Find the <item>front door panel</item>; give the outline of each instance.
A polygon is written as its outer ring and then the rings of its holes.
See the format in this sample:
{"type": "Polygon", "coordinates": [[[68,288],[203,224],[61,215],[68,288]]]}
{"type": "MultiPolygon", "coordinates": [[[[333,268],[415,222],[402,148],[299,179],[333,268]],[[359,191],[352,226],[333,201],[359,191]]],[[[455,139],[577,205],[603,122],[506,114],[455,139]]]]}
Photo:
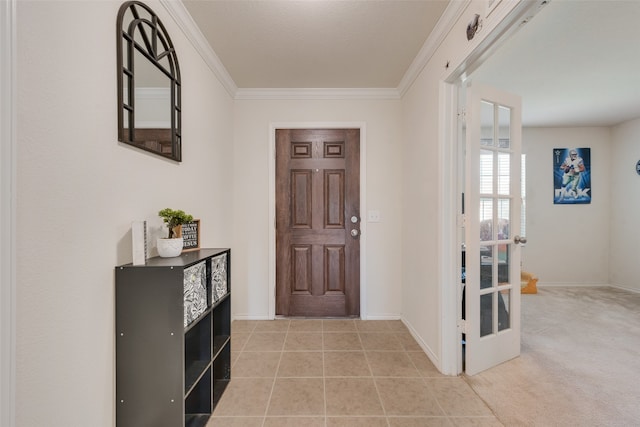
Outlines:
{"type": "Polygon", "coordinates": [[[276,315],[297,316],[359,316],[359,241],[360,223],[359,200],[359,129],[318,130],[278,129],[276,136],[276,315]]]}

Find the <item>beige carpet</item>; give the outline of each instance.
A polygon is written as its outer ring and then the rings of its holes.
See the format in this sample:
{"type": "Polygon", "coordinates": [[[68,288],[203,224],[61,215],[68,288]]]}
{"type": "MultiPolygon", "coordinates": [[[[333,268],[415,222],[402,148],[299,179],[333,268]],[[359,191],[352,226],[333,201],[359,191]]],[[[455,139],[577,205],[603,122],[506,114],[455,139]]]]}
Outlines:
{"type": "Polygon", "coordinates": [[[473,389],[489,406],[500,421],[507,426],[640,426],[640,294],[604,287],[539,287],[538,294],[522,295],[522,345],[520,357],[472,377],[463,376],[473,389]]]}

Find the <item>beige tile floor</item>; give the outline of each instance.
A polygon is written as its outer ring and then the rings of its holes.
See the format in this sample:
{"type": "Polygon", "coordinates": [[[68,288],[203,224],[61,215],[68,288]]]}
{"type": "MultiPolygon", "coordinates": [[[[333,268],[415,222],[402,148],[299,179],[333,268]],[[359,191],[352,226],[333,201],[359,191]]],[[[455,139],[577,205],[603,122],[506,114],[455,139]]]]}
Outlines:
{"type": "Polygon", "coordinates": [[[209,423],[208,427],[243,426],[252,427],[299,426],[308,427],[391,426],[502,426],[491,411],[462,378],[441,375],[400,321],[326,320],[278,320],[269,321],[233,321],[232,326],[232,378],[209,423]]]}

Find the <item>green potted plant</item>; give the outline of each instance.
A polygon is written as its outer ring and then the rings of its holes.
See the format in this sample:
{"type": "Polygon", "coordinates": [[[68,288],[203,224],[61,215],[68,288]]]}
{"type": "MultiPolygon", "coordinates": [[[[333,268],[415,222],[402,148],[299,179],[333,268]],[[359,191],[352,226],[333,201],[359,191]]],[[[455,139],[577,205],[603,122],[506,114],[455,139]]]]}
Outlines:
{"type": "Polygon", "coordinates": [[[159,257],[174,257],[181,254],[183,246],[183,237],[175,237],[179,234],[177,228],[181,225],[192,221],[194,216],[187,214],[181,210],[173,210],[169,208],[159,210],[158,215],[162,218],[164,223],[168,229],[168,238],[157,238],[157,246],[159,257]]]}

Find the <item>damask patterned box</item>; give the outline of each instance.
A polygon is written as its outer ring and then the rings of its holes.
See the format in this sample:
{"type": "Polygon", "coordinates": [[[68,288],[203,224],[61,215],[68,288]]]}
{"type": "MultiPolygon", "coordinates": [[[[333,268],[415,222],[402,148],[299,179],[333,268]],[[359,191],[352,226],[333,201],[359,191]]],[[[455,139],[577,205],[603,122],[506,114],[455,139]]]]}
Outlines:
{"type": "Polygon", "coordinates": [[[223,254],[215,257],[211,259],[212,275],[211,274],[213,298],[216,302],[226,294],[228,290],[227,283],[227,255],[223,254]]]}
{"type": "Polygon", "coordinates": [[[201,315],[207,308],[206,271],[206,261],[203,261],[198,264],[189,267],[184,270],[184,326],[187,326],[201,315]]]}

